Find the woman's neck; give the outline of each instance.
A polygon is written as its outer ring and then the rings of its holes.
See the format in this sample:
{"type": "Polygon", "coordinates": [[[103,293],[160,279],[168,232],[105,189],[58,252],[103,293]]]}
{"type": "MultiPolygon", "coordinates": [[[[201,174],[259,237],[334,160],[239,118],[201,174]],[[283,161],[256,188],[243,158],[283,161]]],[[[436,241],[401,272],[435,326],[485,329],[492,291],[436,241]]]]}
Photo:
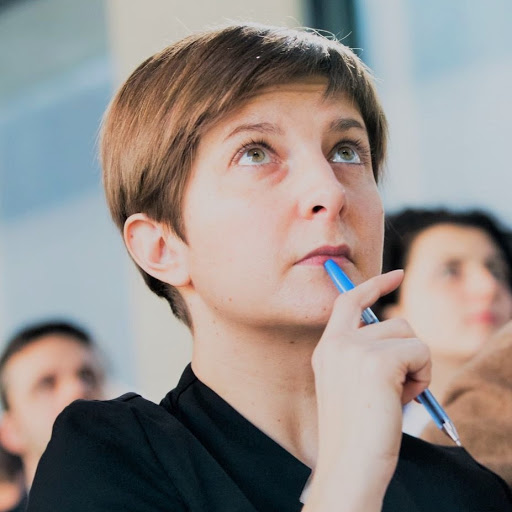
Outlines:
{"type": "Polygon", "coordinates": [[[282,330],[278,335],[274,330],[239,328],[215,322],[215,329],[195,328],[192,367],[198,378],[216,392],[242,415],[304,463],[312,467],[316,458],[317,421],[314,376],[311,364],[311,357],[320,333],[314,332],[307,336],[302,328],[299,334],[282,330]]]}

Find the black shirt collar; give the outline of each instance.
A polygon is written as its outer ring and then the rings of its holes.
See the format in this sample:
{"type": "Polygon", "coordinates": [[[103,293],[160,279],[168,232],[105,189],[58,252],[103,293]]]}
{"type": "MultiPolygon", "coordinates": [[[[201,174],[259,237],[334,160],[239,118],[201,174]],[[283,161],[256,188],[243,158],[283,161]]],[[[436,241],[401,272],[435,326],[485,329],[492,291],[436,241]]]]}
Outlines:
{"type": "Polygon", "coordinates": [[[302,507],[299,498],[311,471],[309,468],[246,419],[211,389],[197,379],[189,364],[183,374],[177,387],[166,396],[161,404],[179,419],[193,434],[222,466],[236,484],[257,510],[299,511],[302,507]]]}

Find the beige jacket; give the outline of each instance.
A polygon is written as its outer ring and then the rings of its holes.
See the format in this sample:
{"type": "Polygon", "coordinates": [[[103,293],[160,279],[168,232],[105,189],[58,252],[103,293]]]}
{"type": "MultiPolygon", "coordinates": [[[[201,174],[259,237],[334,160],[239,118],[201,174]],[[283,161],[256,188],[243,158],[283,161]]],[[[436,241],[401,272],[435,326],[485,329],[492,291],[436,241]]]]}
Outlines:
{"type": "MultiPolygon", "coordinates": [[[[456,374],[448,389],[443,402],[444,407],[457,429],[464,447],[475,459],[501,476],[512,487],[512,322],[508,322],[479,353],[456,374]]],[[[450,444],[450,440],[432,424],[425,429],[420,437],[436,444],[450,444]]]]}

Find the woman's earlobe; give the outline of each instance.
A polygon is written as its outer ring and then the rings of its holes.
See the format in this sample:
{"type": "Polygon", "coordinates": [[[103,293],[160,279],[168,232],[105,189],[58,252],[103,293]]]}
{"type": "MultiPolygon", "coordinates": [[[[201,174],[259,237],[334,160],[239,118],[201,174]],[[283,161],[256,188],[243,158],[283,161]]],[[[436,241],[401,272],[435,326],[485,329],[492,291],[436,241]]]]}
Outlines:
{"type": "Polygon", "coordinates": [[[20,435],[19,430],[9,412],[5,412],[0,424],[0,442],[5,449],[9,452],[20,456],[23,455],[24,448],[24,444],[20,435]]]}
{"type": "Polygon", "coordinates": [[[124,227],[124,240],[131,257],[145,272],[159,280],[178,287],[187,285],[190,281],[188,269],[188,248],[184,241],[161,223],[156,221],[141,213],[137,213],[130,216],[126,221],[124,227]]]}

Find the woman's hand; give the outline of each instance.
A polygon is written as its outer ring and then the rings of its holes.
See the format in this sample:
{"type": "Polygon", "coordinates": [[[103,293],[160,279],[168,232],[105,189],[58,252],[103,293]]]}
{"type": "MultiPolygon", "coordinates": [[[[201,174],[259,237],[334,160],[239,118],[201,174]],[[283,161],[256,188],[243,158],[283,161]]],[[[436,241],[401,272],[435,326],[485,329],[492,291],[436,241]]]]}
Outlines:
{"type": "Polygon", "coordinates": [[[403,279],[403,271],[394,271],[373,278],[337,298],[328,324],[312,358],[317,397],[319,440],[317,463],[304,512],[316,510],[340,510],[368,512],[381,509],[383,497],[396,467],[401,441],[402,406],[422,392],[430,382],[430,356],[428,347],[416,338],[406,320],[394,319],[366,326],[361,324],[361,313],[381,296],[397,288],[403,279]]]}

